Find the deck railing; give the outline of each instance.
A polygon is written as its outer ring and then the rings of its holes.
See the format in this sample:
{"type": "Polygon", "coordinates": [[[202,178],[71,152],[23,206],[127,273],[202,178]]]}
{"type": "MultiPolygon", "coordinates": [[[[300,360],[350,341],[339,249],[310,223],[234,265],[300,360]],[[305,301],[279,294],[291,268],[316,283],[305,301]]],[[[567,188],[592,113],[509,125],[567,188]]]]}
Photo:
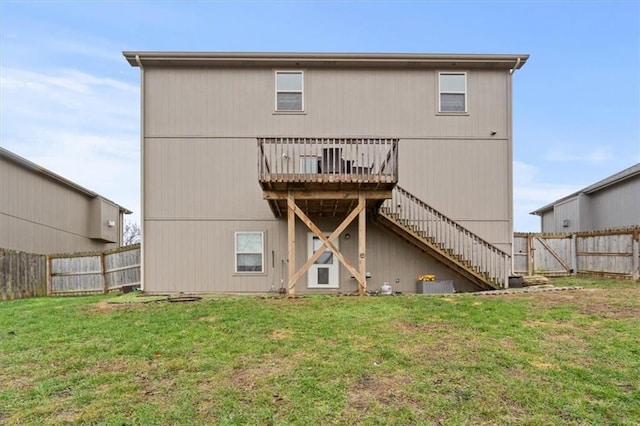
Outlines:
{"type": "Polygon", "coordinates": [[[471,270],[480,275],[495,288],[504,288],[507,282],[511,267],[511,259],[509,255],[436,210],[405,190],[396,186],[393,191],[391,199],[385,201],[380,209],[380,213],[442,252],[448,257],[454,259],[466,268],[471,270]]]}
{"type": "Polygon", "coordinates": [[[397,182],[398,168],[398,140],[382,138],[258,138],[258,172],[260,182],[312,182],[323,181],[336,182],[397,182]]]}

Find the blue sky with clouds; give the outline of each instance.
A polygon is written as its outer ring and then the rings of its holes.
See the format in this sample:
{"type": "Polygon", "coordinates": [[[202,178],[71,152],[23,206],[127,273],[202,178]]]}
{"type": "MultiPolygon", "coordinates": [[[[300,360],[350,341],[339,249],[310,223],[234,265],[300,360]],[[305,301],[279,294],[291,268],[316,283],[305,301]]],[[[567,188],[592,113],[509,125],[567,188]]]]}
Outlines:
{"type": "Polygon", "coordinates": [[[530,53],[528,64],[514,74],[514,199],[515,231],[539,231],[539,219],[527,213],[640,161],[640,1],[306,1],[161,2],[141,1],[0,1],[0,145],[20,155],[138,212],[139,208],[139,70],[128,65],[120,53],[124,50],[375,52],[466,53],[530,53]]]}

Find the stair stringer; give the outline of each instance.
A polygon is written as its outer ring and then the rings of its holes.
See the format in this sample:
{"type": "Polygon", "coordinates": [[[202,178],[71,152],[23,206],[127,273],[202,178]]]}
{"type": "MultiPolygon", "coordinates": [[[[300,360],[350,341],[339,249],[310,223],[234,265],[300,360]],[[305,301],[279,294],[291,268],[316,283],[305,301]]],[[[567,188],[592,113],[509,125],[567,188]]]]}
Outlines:
{"type": "Polygon", "coordinates": [[[393,191],[393,198],[384,202],[378,210],[376,217],[378,223],[421,250],[428,253],[448,267],[468,279],[473,283],[483,289],[498,289],[507,287],[511,263],[511,256],[483,239],[431,207],[402,188],[397,186],[393,191]]]}

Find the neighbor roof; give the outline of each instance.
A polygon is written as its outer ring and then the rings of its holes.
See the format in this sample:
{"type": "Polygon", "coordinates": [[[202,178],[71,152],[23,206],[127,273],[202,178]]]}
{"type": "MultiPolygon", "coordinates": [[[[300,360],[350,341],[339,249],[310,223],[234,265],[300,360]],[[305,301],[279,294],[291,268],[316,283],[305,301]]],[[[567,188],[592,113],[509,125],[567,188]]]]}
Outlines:
{"type": "Polygon", "coordinates": [[[262,52],[258,53],[242,52],[170,52],[126,51],[122,53],[132,66],[186,66],[190,67],[199,66],[240,66],[244,67],[263,66],[279,66],[352,67],[398,67],[431,68],[435,67],[450,68],[481,68],[508,69],[513,70],[521,68],[529,57],[529,54],[436,54],[414,53],[272,53],[262,52]]]}
{"type": "Polygon", "coordinates": [[[541,215],[545,212],[551,210],[556,204],[572,198],[580,194],[591,194],[607,187],[620,183],[640,174],[640,163],[639,163],[632,166],[604,179],[582,189],[555,201],[530,213],[530,214],[541,215]]]}
{"type": "Polygon", "coordinates": [[[77,184],[26,159],[4,148],[0,147],[0,158],[5,158],[15,164],[23,168],[46,177],[61,184],[79,192],[94,198],[99,198],[119,208],[119,210],[126,214],[131,214],[132,211],[104,197],[77,184]]]}

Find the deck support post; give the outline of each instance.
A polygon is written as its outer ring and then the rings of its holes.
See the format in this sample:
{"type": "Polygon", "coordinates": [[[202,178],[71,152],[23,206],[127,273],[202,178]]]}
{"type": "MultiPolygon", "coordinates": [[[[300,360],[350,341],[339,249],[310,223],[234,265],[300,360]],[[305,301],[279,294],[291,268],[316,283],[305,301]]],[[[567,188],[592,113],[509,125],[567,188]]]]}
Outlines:
{"type": "Polygon", "coordinates": [[[289,294],[295,294],[295,290],[296,280],[293,280],[296,270],[295,247],[295,207],[296,207],[293,193],[289,190],[287,201],[288,234],[288,290],[289,294]]]}
{"type": "Polygon", "coordinates": [[[327,238],[317,225],[297,206],[295,193],[290,190],[287,197],[288,239],[289,272],[288,291],[291,295],[295,294],[295,287],[297,282],[308,270],[319,257],[324,253],[325,249],[329,249],[359,283],[359,294],[363,294],[366,290],[366,256],[365,252],[366,240],[366,197],[364,192],[360,192],[357,206],[327,238]],[[311,232],[321,240],[322,244],[305,263],[301,268],[296,271],[295,256],[295,227],[296,215],[308,227],[311,232]],[[359,217],[359,249],[358,270],[353,266],[338,249],[333,242],[348,226],[357,217],[359,217]]]}
{"type": "Polygon", "coordinates": [[[359,289],[358,289],[360,296],[365,294],[367,285],[366,280],[366,208],[362,208],[366,205],[365,195],[360,191],[358,208],[360,208],[358,226],[358,264],[360,276],[358,278],[359,289]]]}

